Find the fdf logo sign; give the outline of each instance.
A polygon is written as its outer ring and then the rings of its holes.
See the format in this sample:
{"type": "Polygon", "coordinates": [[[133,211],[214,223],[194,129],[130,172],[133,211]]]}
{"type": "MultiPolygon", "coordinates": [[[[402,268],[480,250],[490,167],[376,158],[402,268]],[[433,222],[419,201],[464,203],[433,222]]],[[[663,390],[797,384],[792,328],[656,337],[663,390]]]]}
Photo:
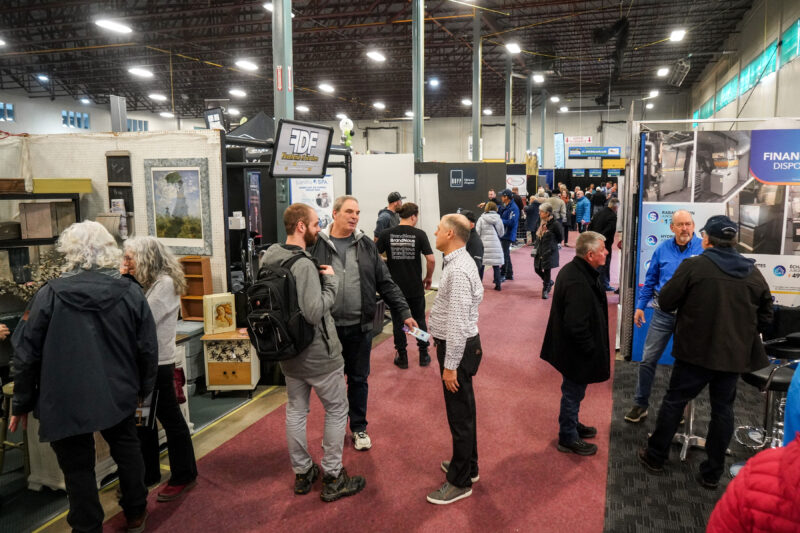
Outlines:
{"type": "Polygon", "coordinates": [[[311,150],[317,147],[318,139],[318,132],[310,132],[306,130],[298,128],[292,128],[290,136],[289,143],[292,147],[292,152],[295,154],[305,154],[310,153],[311,150]]]}
{"type": "Polygon", "coordinates": [[[652,211],[647,214],[647,220],[652,223],[654,223],[658,221],[659,220],[659,216],[657,212],[656,211],[652,211]]]}
{"type": "Polygon", "coordinates": [[[655,246],[658,242],[658,238],[654,235],[649,235],[646,239],[646,243],[650,246],[655,246]]]}
{"type": "Polygon", "coordinates": [[[783,265],[778,265],[774,267],[773,272],[775,276],[781,277],[785,275],[786,273],[786,269],[783,265]]]}

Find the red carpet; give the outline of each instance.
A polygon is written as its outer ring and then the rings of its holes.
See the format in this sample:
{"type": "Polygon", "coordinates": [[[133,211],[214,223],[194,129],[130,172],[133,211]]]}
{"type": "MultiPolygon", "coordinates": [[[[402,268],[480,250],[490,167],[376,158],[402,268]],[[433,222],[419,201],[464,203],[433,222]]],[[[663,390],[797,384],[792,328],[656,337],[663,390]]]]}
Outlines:
{"type": "MultiPolygon", "coordinates": [[[[474,485],[472,497],[446,507],[426,503],[425,495],[445,482],[438,463],[450,457],[451,445],[437,365],[422,369],[413,362],[406,371],[392,365],[393,345],[391,338],[373,350],[370,381],[369,428],[374,447],[369,452],[357,452],[347,443],[343,461],[350,474],[365,475],[368,484],[361,494],[329,504],[319,501],[320,481],[309,496],[295,496],[284,432],[285,408],[278,409],[199,461],[199,485],[179,503],[155,503],[155,494],[150,495],[148,531],[297,531],[301,532],[374,531],[446,531],[599,532],[603,530],[611,407],[611,382],[589,386],[581,411],[581,422],[597,426],[599,454],[588,458],[558,452],[555,447],[561,376],[538,357],[550,303],[540,299],[541,283],[534,273],[528,247],[512,252],[516,280],[505,283],[501,292],[491,290],[491,271],[487,272],[479,325],[484,349],[483,363],[475,379],[478,422],[480,481],[474,485]]],[[[309,447],[317,463],[320,459],[324,411],[315,397],[309,419],[309,447]]],[[[116,529],[125,525],[120,514],[105,526],[116,529]]],[[[573,248],[562,249],[562,265],[573,258],[573,248]]],[[[616,327],[612,317],[611,338],[616,327]]],[[[617,297],[609,296],[615,306],[617,297]]]]}

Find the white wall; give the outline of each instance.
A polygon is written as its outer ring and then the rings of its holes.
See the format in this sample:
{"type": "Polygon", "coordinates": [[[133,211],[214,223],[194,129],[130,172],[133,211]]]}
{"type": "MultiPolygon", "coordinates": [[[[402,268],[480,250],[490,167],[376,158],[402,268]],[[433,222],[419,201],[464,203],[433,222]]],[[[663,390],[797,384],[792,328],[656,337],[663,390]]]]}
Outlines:
{"type": "MultiPolygon", "coordinates": [[[[0,129],[11,133],[54,134],[82,132],[111,132],[111,114],[108,106],[91,104],[85,105],[70,97],[57,97],[52,101],[48,98],[30,98],[26,92],[21,90],[0,90],[0,102],[14,104],[15,122],[0,122],[0,129]],[[90,114],[90,130],[69,128],[62,125],[62,110],[86,113],[90,114]]],[[[165,119],[154,113],[135,111],[129,111],[127,117],[133,119],[149,121],[149,131],[167,131],[179,129],[177,119],[165,119]]],[[[193,130],[195,126],[206,127],[203,119],[181,120],[180,130],[193,130]]]]}
{"type": "MultiPolygon", "coordinates": [[[[707,67],[700,80],[691,89],[691,113],[702,105],[745,67],[800,17],[800,3],[796,0],[758,0],[746,14],[736,30],[721,49],[737,51],[723,56],[719,61],[707,67]]],[[[794,117],[800,116],[800,101],[797,97],[797,88],[800,84],[800,58],[796,58],[773,74],[766,77],[754,88],[715,113],[711,118],[734,118],[738,115],[743,118],[794,117]]],[[[699,129],[730,129],[730,122],[711,125],[701,125],[699,129]]],[[[737,128],[746,129],[752,128],[753,124],[743,123],[737,128]]]]}

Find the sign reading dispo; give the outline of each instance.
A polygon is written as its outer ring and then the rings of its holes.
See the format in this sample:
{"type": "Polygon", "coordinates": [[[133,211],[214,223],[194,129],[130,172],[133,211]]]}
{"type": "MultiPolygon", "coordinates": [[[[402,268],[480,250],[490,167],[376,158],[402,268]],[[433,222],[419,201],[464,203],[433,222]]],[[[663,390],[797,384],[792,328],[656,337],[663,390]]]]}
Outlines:
{"type": "Polygon", "coordinates": [[[279,122],[270,170],[270,176],[277,178],[321,178],[325,176],[333,133],[333,128],[314,124],[281,119],[279,122]]]}
{"type": "Polygon", "coordinates": [[[763,183],[775,185],[800,185],[800,130],[786,130],[752,130],[751,135],[750,174],[757,180],[763,183]]]}

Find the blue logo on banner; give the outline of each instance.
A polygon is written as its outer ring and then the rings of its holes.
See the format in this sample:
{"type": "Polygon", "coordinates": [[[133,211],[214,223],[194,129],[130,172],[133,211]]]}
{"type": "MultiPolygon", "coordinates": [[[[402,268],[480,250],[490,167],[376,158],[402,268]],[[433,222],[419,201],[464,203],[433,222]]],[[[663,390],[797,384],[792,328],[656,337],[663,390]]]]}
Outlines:
{"type": "Polygon", "coordinates": [[[649,261],[646,261],[644,267],[645,265],[645,271],[649,270],[650,264],[651,264],[651,260],[647,260],[649,261]]]}
{"type": "Polygon", "coordinates": [[[786,268],[780,265],[779,265],[775,267],[774,266],[773,272],[776,276],[780,277],[784,276],[786,272],[786,268]]]}
{"type": "Polygon", "coordinates": [[[658,221],[659,220],[659,216],[657,212],[656,211],[652,211],[647,214],[647,220],[650,222],[654,223],[658,221]]]}
{"type": "Polygon", "coordinates": [[[658,238],[654,235],[649,235],[646,239],[647,244],[650,246],[655,246],[658,242],[658,238]]]}
{"type": "Polygon", "coordinates": [[[753,130],[751,134],[750,171],[751,176],[763,183],[793,185],[800,184],[800,130],[753,130]]]}

